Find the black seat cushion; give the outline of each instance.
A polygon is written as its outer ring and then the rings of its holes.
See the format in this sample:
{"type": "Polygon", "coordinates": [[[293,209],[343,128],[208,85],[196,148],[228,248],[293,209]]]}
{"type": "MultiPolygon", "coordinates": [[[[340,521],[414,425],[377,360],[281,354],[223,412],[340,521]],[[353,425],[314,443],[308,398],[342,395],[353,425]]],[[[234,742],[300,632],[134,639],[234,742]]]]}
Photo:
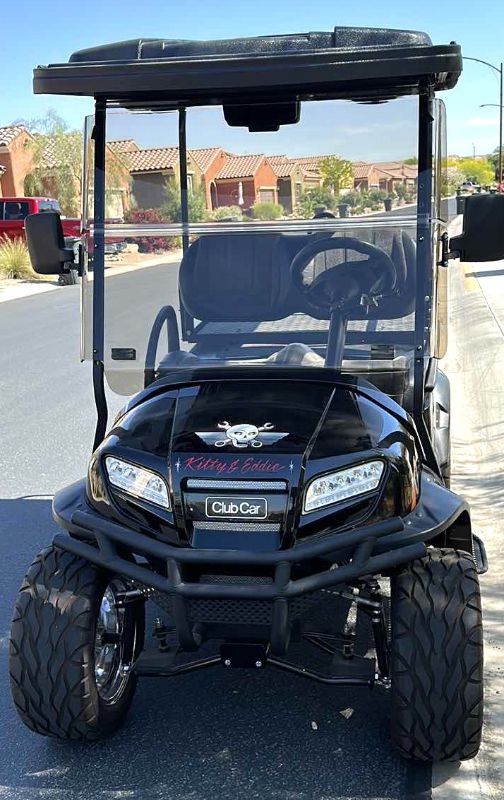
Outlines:
{"type": "Polygon", "coordinates": [[[279,234],[237,233],[229,234],[203,235],[193,243],[183,257],[179,274],[180,295],[184,308],[196,319],[215,322],[279,320],[304,309],[303,299],[292,284],[290,274],[290,264],[294,254],[302,248],[307,240],[304,236],[286,236],[279,234]]]}

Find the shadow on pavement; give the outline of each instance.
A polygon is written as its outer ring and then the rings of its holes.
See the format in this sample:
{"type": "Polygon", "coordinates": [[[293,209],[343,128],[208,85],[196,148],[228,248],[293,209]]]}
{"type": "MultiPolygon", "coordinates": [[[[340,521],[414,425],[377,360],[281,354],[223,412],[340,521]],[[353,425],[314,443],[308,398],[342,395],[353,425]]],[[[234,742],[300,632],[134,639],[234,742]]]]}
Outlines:
{"type": "MultiPolygon", "coordinates": [[[[8,735],[4,736],[0,761],[0,793],[13,800],[39,798],[65,800],[112,798],[190,800],[270,798],[274,800],[312,800],[316,798],[388,798],[395,800],[403,797],[407,765],[391,753],[388,730],[388,697],[382,689],[335,689],[269,669],[259,674],[218,668],[172,679],[141,679],[126,726],[112,739],[93,744],[67,743],[37,737],[22,726],[14,713],[6,680],[1,681],[0,703],[1,727],[8,735]],[[339,712],[350,707],[354,711],[349,720],[339,712]]],[[[23,498],[0,501],[1,552],[0,655],[2,675],[6,676],[9,625],[13,600],[24,573],[36,553],[50,542],[53,531],[49,498],[23,498]]]]}

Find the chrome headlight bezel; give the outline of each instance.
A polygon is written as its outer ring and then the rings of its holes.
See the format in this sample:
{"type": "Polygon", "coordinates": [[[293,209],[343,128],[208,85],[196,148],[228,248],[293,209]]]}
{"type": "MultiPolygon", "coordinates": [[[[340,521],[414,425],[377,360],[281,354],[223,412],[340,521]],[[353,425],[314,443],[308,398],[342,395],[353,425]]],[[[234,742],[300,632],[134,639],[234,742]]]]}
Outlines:
{"type": "Polygon", "coordinates": [[[383,459],[377,458],[345,466],[313,477],[305,488],[303,500],[303,514],[309,514],[356,499],[357,500],[369,494],[378,492],[384,476],[386,464],[383,459]],[[315,488],[319,489],[318,495],[314,497],[309,496],[314,492],[315,488]],[[324,488],[323,483],[329,484],[324,488]]]}
{"type": "Polygon", "coordinates": [[[142,465],[135,463],[111,454],[106,454],[103,459],[103,468],[110,488],[120,492],[130,498],[167,511],[171,511],[171,507],[168,483],[159,473],[142,465]],[[112,462],[122,466],[123,472],[113,468],[112,462]]]}

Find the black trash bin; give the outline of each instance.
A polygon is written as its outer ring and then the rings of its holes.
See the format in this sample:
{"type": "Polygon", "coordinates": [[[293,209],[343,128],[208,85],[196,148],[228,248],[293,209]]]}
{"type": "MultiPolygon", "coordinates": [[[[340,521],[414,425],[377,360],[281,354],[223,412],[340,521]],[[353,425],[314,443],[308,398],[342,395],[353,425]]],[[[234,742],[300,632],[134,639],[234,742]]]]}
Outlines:
{"type": "Polygon", "coordinates": [[[385,212],[386,210],[387,212],[392,210],[392,198],[391,198],[388,197],[383,200],[385,212]]]}
{"type": "Polygon", "coordinates": [[[349,208],[350,208],[349,204],[343,203],[342,203],[338,205],[338,209],[339,215],[341,218],[345,218],[349,216],[349,208]]]}
{"type": "Polygon", "coordinates": [[[466,198],[460,194],[457,194],[456,201],[456,213],[458,214],[462,214],[464,213],[465,205],[465,200],[466,198]]]}

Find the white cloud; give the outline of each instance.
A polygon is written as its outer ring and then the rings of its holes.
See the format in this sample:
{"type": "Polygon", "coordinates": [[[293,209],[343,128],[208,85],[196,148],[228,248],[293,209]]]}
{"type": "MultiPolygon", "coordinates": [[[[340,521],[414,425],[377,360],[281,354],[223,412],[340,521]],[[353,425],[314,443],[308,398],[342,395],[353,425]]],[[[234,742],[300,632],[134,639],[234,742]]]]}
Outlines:
{"type": "Polygon", "coordinates": [[[499,121],[497,116],[495,117],[476,117],[465,121],[464,125],[468,127],[493,127],[498,126],[499,121]]]}

